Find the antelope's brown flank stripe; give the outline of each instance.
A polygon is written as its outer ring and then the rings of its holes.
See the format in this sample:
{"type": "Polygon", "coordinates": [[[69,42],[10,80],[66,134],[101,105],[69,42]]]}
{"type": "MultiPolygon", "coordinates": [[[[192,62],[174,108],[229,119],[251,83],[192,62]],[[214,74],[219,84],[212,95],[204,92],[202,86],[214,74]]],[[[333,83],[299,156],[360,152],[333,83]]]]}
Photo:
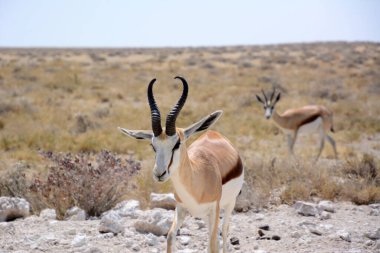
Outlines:
{"type": "Polygon", "coordinates": [[[230,170],[228,174],[225,175],[222,179],[222,183],[223,185],[233,179],[238,177],[242,174],[243,170],[243,165],[240,157],[238,157],[238,160],[235,166],[232,170],[230,170]]]}
{"type": "Polygon", "coordinates": [[[312,122],[318,118],[318,117],[322,117],[321,116],[318,112],[317,114],[312,115],[309,117],[300,122],[300,125],[299,123],[298,128],[300,128],[302,126],[312,122]]]}

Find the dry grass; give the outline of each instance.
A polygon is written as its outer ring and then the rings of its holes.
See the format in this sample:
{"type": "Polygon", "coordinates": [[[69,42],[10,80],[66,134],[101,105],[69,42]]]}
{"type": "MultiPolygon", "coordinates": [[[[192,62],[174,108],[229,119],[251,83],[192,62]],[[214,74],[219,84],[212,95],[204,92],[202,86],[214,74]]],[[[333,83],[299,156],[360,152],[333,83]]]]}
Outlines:
{"type": "MultiPolygon", "coordinates": [[[[158,79],[155,94],[162,113],[168,112],[180,94],[179,82],[172,79],[177,75],[185,76],[191,86],[187,103],[178,119],[178,126],[186,126],[215,110],[221,109],[225,112],[213,129],[220,131],[238,147],[248,169],[249,181],[262,191],[263,200],[275,189],[281,189],[283,202],[289,203],[298,198],[308,198],[315,195],[331,199],[351,194],[332,182],[331,176],[347,178],[349,175],[330,174],[338,168],[333,162],[315,166],[307,162],[316,152],[315,138],[301,137],[296,145],[296,152],[302,162],[298,164],[285,161],[286,154],[285,138],[273,123],[264,119],[261,106],[256,103],[254,95],[262,88],[269,89],[275,86],[284,93],[278,107],[278,111],[307,104],[322,104],[333,110],[336,133],[334,135],[343,163],[367,151],[379,160],[379,149],[362,141],[379,135],[380,131],[380,85],[380,45],[372,43],[320,43],[271,46],[225,47],[213,48],[131,49],[61,49],[0,49],[0,162],[0,174],[20,160],[25,160],[33,170],[41,170],[41,160],[37,150],[48,150],[56,152],[99,152],[102,148],[119,153],[133,152],[139,160],[143,160],[141,174],[137,180],[139,188],[129,195],[145,200],[150,191],[168,191],[171,184],[159,185],[153,182],[151,174],[153,154],[148,144],[125,138],[115,128],[121,126],[132,129],[150,129],[149,109],[146,99],[146,86],[153,77],[158,79]],[[296,178],[303,178],[305,183],[297,182],[296,178]],[[264,174],[272,170],[279,174],[264,174]],[[275,158],[274,166],[270,161],[275,158]],[[310,190],[309,184],[315,185],[310,190]]],[[[369,187],[355,186],[360,194],[355,202],[375,201],[379,185],[366,182],[369,187]]],[[[330,159],[334,155],[328,144],[321,157],[330,159]]]]}

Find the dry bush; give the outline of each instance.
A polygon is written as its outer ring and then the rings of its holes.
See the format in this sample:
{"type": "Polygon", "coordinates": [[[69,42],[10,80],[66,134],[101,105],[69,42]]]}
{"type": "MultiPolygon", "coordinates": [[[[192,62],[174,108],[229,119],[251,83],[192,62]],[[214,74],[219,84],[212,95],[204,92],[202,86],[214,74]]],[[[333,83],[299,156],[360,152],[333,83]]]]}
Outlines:
{"type": "Polygon", "coordinates": [[[112,153],[104,150],[97,154],[81,153],[74,155],[70,153],[63,153],[41,152],[42,156],[48,159],[51,163],[47,173],[40,173],[28,181],[25,171],[21,169],[16,170],[12,173],[7,175],[0,180],[0,195],[4,195],[24,197],[31,203],[33,211],[37,211],[45,207],[53,208],[57,210],[60,217],[62,217],[66,210],[73,206],[78,206],[83,209],[91,216],[97,216],[111,208],[123,198],[130,186],[130,180],[141,168],[140,163],[134,160],[131,156],[124,160],[112,153]]]}
{"type": "Polygon", "coordinates": [[[342,168],[342,174],[345,179],[343,185],[344,185],[343,192],[343,197],[357,204],[366,204],[378,202],[380,201],[380,170],[379,161],[376,161],[374,157],[365,153],[361,159],[357,158],[352,158],[346,161],[342,168]]]}
{"type": "Polygon", "coordinates": [[[80,153],[74,156],[69,153],[64,154],[62,153],[54,154],[50,152],[43,153],[44,156],[53,162],[45,179],[41,177],[37,177],[30,186],[31,190],[42,197],[49,205],[53,205],[61,214],[69,207],[76,205],[86,210],[89,215],[97,216],[113,207],[121,198],[126,192],[130,178],[140,170],[140,164],[130,157],[124,161],[110,152],[104,150],[94,156],[86,153],[80,153]]]}

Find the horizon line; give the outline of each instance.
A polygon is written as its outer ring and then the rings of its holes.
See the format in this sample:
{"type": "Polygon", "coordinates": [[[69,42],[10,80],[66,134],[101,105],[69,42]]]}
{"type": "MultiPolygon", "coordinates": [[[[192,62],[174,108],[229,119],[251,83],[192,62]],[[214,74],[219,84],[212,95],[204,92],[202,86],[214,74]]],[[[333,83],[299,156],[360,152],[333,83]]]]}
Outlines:
{"type": "Polygon", "coordinates": [[[353,43],[351,44],[359,43],[376,44],[380,44],[380,41],[360,40],[315,40],[317,41],[295,42],[291,42],[269,43],[247,44],[237,44],[215,45],[199,45],[193,46],[195,45],[179,46],[8,46],[10,45],[4,46],[0,46],[0,49],[166,49],[189,48],[212,48],[235,47],[239,47],[262,46],[278,46],[285,45],[308,44],[326,44],[349,43],[353,43]]]}

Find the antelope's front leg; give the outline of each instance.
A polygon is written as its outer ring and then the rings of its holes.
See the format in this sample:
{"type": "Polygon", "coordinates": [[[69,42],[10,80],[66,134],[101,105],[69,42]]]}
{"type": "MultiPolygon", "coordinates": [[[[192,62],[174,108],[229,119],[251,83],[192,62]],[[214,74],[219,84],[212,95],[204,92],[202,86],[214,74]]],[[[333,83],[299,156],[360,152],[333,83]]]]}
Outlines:
{"type": "Polygon", "coordinates": [[[207,220],[209,233],[209,238],[208,253],[219,253],[219,248],[218,231],[218,227],[220,211],[219,203],[217,201],[214,206],[211,209],[207,220]]]}
{"type": "Polygon", "coordinates": [[[171,253],[175,251],[175,247],[176,235],[183,222],[186,215],[186,212],[182,206],[177,205],[176,208],[174,219],[171,227],[168,233],[167,238],[167,253],[171,253]]]}

